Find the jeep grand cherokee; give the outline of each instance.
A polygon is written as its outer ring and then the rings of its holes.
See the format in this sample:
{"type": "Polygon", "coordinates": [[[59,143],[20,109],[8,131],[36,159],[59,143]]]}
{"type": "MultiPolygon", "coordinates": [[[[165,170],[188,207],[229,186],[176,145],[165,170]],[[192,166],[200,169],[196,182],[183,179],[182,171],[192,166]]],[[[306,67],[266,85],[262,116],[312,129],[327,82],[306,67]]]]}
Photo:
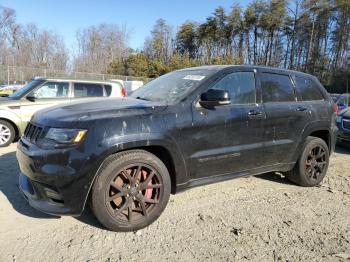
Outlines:
{"type": "Polygon", "coordinates": [[[96,217],[107,229],[118,231],[133,231],[147,226],[158,218],[167,204],[170,194],[192,187],[238,177],[276,171],[285,173],[290,180],[302,186],[314,186],[320,183],[326,174],[329,163],[329,155],[334,149],[336,129],[335,122],[335,107],[331,98],[316,78],[303,73],[256,66],[210,66],[180,70],[159,77],[134,92],[131,97],[99,101],[93,100],[49,108],[34,115],[18,145],[17,156],[20,166],[20,188],[32,207],[50,214],[79,216],[89,201],[96,217]]]}

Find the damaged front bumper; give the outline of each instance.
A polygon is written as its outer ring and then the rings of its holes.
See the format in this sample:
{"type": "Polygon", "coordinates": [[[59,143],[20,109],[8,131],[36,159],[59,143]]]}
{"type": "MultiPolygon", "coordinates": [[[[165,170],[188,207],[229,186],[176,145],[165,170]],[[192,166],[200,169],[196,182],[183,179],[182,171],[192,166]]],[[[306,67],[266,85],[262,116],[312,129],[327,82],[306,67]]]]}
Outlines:
{"type": "Polygon", "coordinates": [[[20,189],[25,197],[33,208],[46,213],[59,216],[64,215],[79,216],[83,211],[88,194],[95,174],[97,170],[93,161],[86,161],[86,156],[77,148],[44,150],[25,140],[21,139],[18,144],[16,154],[20,168],[19,183],[20,189]]]}

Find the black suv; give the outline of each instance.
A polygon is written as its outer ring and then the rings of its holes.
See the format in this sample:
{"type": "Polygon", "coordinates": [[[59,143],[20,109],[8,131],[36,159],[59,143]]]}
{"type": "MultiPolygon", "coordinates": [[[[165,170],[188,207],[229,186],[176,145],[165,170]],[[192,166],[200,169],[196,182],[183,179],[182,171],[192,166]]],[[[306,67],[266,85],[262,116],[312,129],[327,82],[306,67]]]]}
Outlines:
{"type": "Polygon", "coordinates": [[[84,101],[50,108],[35,114],[18,144],[17,156],[20,166],[20,187],[31,206],[49,214],[79,216],[89,201],[96,217],[107,229],[118,231],[133,231],[147,226],[157,219],[165,208],[170,194],[192,187],[238,177],[276,171],[285,173],[290,180],[302,186],[315,186],[321,182],[327,171],[330,154],[333,150],[336,139],[335,108],[331,98],[316,78],[303,73],[256,66],[210,66],[180,70],[164,75],[150,82],[127,98],[84,101]]]}

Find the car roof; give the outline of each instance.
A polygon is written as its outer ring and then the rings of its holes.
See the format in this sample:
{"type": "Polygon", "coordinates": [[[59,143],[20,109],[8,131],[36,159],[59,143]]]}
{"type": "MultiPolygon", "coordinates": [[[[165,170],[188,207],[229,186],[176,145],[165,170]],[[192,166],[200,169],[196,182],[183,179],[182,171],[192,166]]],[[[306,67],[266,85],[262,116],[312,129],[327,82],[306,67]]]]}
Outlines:
{"type": "Polygon", "coordinates": [[[120,84],[120,83],[116,81],[100,80],[81,79],[69,78],[51,78],[39,77],[35,77],[34,80],[54,81],[64,82],[62,81],[75,82],[92,83],[109,84],[120,84]]]}
{"type": "Polygon", "coordinates": [[[284,72],[285,73],[291,74],[308,76],[309,77],[313,75],[293,70],[285,69],[274,67],[255,65],[210,65],[208,66],[204,66],[185,68],[178,71],[191,70],[199,70],[204,69],[202,70],[220,71],[228,68],[255,69],[266,70],[271,72],[280,73],[284,72]]]}

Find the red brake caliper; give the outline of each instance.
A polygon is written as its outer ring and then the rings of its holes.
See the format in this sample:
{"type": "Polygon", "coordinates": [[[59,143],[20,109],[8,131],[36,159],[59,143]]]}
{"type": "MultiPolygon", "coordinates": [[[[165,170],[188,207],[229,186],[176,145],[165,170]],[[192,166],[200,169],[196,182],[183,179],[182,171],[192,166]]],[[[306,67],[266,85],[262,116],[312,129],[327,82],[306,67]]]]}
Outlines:
{"type": "MultiPolygon", "coordinates": [[[[148,189],[146,189],[145,192],[145,197],[149,199],[152,197],[152,190],[154,189],[150,188],[148,189]]],[[[146,180],[149,174],[144,170],[142,170],[142,177],[144,181],[146,180]]],[[[152,185],[152,181],[151,180],[148,184],[148,185],[152,185]]]]}

